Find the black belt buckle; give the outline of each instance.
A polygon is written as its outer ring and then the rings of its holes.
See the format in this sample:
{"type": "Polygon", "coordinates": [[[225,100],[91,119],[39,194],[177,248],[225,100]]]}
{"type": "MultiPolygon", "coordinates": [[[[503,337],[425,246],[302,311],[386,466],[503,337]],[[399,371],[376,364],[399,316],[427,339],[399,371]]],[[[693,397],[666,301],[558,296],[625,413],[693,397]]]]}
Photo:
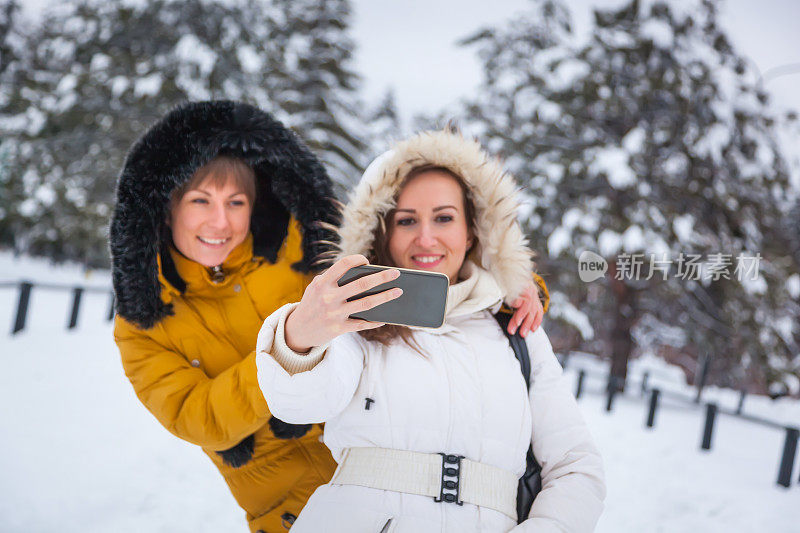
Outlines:
{"type": "Polygon", "coordinates": [[[440,494],[438,498],[434,497],[434,502],[440,502],[455,503],[460,506],[464,503],[459,499],[460,491],[460,483],[461,461],[464,457],[459,455],[447,454],[439,452],[442,457],[442,468],[441,477],[440,494]]]}

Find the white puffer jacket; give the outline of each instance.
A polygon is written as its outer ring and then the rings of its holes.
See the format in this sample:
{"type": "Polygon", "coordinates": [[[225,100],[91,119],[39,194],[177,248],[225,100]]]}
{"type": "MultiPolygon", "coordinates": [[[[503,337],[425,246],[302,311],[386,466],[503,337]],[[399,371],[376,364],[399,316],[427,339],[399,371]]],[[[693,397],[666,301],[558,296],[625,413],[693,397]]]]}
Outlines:
{"type": "MultiPolygon", "coordinates": [[[[290,423],[326,422],[324,440],[339,463],[346,448],[376,447],[422,452],[455,454],[520,475],[525,471],[525,456],[530,443],[542,468],[543,489],[536,498],[528,520],[517,526],[515,520],[498,511],[470,504],[435,503],[431,497],[350,485],[324,485],[315,492],[292,528],[292,532],[378,533],[390,521],[388,532],[592,532],[600,515],[605,494],[602,462],[542,327],[527,338],[532,370],[530,393],[509,343],[491,313],[502,300],[518,293],[531,276],[518,266],[531,263],[519,229],[509,245],[493,246],[478,224],[477,236],[482,250],[461,271],[462,281],[450,286],[445,324],[439,329],[416,329],[414,339],[424,356],[399,339],[386,347],[353,334],[343,335],[303,356],[290,351],[283,339],[284,320],[296,304],[288,304],[266,319],[257,342],[258,381],[272,414],[290,423]],[[511,257],[515,268],[498,275],[504,254],[511,257]]],[[[408,140],[370,166],[359,188],[370,182],[372,193],[394,170],[392,161],[404,161],[403,153],[451,168],[440,156],[452,154],[454,145],[463,148],[456,171],[471,187],[479,221],[487,215],[480,205],[498,206],[481,198],[474,174],[487,171],[486,157],[477,145],[451,133],[441,132],[408,140]],[[476,153],[473,173],[462,164],[469,153],[476,153]]],[[[348,249],[347,227],[355,220],[346,213],[341,235],[344,253],[364,253],[363,244],[348,249]]],[[[374,201],[358,191],[348,207],[362,215],[374,201]]],[[[499,180],[511,179],[501,173],[499,180]]]]}

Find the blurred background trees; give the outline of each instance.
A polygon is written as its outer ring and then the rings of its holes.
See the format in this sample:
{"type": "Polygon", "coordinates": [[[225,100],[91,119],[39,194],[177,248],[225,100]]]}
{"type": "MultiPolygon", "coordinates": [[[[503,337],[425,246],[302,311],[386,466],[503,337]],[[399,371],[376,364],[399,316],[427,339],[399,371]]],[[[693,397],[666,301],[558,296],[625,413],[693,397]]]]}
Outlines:
{"type": "Polygon", "coordinates": [[[623,381],[629,357],[644,350],[656,350],[668,357],[709,355],[719,383],[742,385],[745,374],[760,382],[779,381],[800,370],[797,223],[786,216],[797,203],[797,191],[791,188],[788,163],[778,140],[783,118],[774,114],[758,77],[735,50],[717,20],[717,2],[701,1],[690,11],[675,9],[669,3],[632,1],[614,10],[596,10],[591,34],[587,42],[577,42],[572,33],[570,15],[563,3],[548,0],[537,2],[530,16],[497,28],[487,28],[465,39],[463,45],[476,47],[484,65],[484,84],[466,108],[466,123],[479,126],[481,136],[493,150],[504,155],[511,171],[520,179],[528,197],[527,223],[542,273],[555,289],[553,315],[561,314],[561,349],[581,348],[613,358],[612,373],[623,381]],[[577,276],[579,254],[585,250],[597,252],[609,263],[608,274],[596,282],[584,283],[577,276]],[[689,254],[699,256],[700,276],[680,276],[689,267],[689,254]],[[756,261],[736,260],[761,255],[755,280],[750,274],[756,261]],[[649,280],[651,253],[661,266],[649,280]],[[640,276],[631,271],[641,253],[640,276]]]}
{"type": "Polygon", "coordinates": [[[235,99],[259,105],[293,128],[321,156],[333,178],[342,186],[357,180],[367,155],[368,121],[358,99],[359,78],[351,68],[352,42],[347,34],[349,7],[345,0],[181,1],[155,0],[143,3],[74,0],[52,4],[38,21],[21,21],[14,2],[3,2],[6,23],[0,25],[3,59],[0,74],[0,127],[4,193],[0,205],[0,242],[19,251],[98,266],[107,264],[106,227],[113,199],[115,181],[129,146],[148,126],[172,107],[186,100],[235,99]],[[16,22],[27,27],[18,32],[16,22]]]}
{"type": "MultiPolygon", "coordinates": [[[[677,4],[658,0],[632,1],[612,10],[595,10],[589,37],[576,35],[567,4],[557,0],[532,0],[528,14],[467,36],[462,44],[476,51],[483,65],[484,82],[459,111],[439,118],[456,118],[502,158],[521,183],[527,201],[521,212],[553,299],[547,326],[557,350],[587,350],[613,359],[613,373],[624,381],[628,358],[653,351],[693,372],[698,356],[712,356],[712,378],[722,385],[800,389],[800,252],[798,191],[790,181],[800,129],[796,115],[776,112],[753,67],[738,53],[718,22],[718,1],[706,0],[677,4]],[[600,254],[609,263],[607,276],[586,284],[578,276],[578,257],[586,250],[600,254]],[[756,278],[751,279],[753,264],[739,264],[736,258],[761,256],[756,278]],[[700,276],[681,276],[693,267],[692,256],[699,258],[700,276]],[[663,261],[649,280],[650,254],[663,261]],[[640,276],[629,275],[637,254],[641,254],[640,276]]],[[[146,2],[72,0],[51,4],[38,20],[25,20],[15,0],[0,0],[0,247],[96,267],[107,265],[106,235],[116,178],[130,144],[170,107],[187,100],[226,98],[248,101],[267,110],[296,131],[324,161],[343,198],[368,161],[402,132],[392,91],[374,105],[364,101],[353,57],[348,0],[153,0],[146,2]]]]}

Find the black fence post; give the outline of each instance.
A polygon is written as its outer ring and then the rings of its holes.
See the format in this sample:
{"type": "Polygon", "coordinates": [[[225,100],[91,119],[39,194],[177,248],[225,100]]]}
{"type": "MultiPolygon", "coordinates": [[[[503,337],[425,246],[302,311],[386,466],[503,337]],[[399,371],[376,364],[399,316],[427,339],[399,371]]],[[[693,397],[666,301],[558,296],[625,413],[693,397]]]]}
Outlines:
{"type": "Polygon", "coordinates": [[[791,484],[791,478],[800,432],[797,428],[786,427],[786,435],[782,457],[780,465],[777,483],[780,485],[788,488],[791,484]]]}
{"type": "Polygon", "coordinates": [[[710,450],[714,423],[717,411],[717,405],[713,403],[708,403],[706,406],[706,415],[705,424],[701,449],[706,450],[710,450]]]}
{"type": "Polygon", "coordinates": [[[739,415],[742,413],[745,400],[746,396],[746,391],[747,390],[743,389],[740,391],[740,395],[736,411],[736,414],[739,415]]]}
{"type": "Polygon", "coordinates": [[[644,397],[647,391],[647,387],[649,378],[649,372],[644,372],[642,379],[641,388],[641,396],[644,397]]]}
{"type": "Polygon", "coordinates": [[[654,427],[655,416],[657,410],[660,392],[659,389],[652,389],[651,394],[649,405],[649,409],[646,427],[650,428],[654,427]]]}
{"type": "Polygon", "coordinates": [[[615,393],[613,389],[609,389],[607,392],[607,399],[605,411],[606,410],[607,412],[611,412],[613,408],[613,404],[615,393]]]}
{"type": "Polygon", "coordinates": [[[697,386],[697,395],[696,393],[695,403],[699,403],[701,398],[702,392],[706,382],[708,369],[710,362],[710,356],[703,354],[698,362],[698,370],[695,377],[695,383],[697,386]]]}
{"type": "Polygon", "coordinates": [[[618,377],[609,374],[609,378],[607,388],[607,396],[606,411],[608,412],[612,411],[614,398],[618,390],[617,384],[618,382],[618,377]]]}
{"type": "Polygon", "coordinates": [[[33,284],[23,280],[19,285],[19,295],[15,322],[12,330],[12,334],[15,334],[25,328],[25,326],[31,291],[33,284]]]}
{"type": "Polygon", "coordinates": [[[576,399],[580,398],[582,392],[583,384],[585,377],[586,372],[582,369],[580,369],[578,375],[576,390],[575,395],[576,399]]]}
{"type": "Polygon", "coordinates": [[[115,313],[115,295],[113,291],[110,292],[110,297],[108,310],[107,315],[107,321],[109,321],[113,320],[115,313]]]}
{"type": "Polygon", "coordinates": [[[79,314],[80,305],[84,289],[81,287],[75,287],[73,290],[73,301],[70,316],[67,327],[69,329],[73,329],[76,327],[79,314]]]}

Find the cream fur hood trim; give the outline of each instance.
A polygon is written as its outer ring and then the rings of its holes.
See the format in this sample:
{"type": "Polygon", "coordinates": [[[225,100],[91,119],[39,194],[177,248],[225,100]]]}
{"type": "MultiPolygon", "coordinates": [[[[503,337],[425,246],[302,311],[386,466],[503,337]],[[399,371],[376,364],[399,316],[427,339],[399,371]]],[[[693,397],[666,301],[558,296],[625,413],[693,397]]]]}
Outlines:
{"type": "Polygon", "coordinates": [[[506,300],[512,302],[532,281],[533,264],[532,255],[517,218],[518,190],[513,176],[503,170],[500,161],[486,153],[478,142],[464,138],[461,134],[444,130],[423,132],[397,144],[370,164],[343,210],[342,222],[338,231],[340,239],[338,257],[354,254],[368,255],[372,245],[373,235],[380,218],[396,205],[395,197],[405,176],[414,168],[430,164],[444,167],[463,177],[469,188],[476,210],[476,231],[479,244],[470,254],[471,259],[494,276],[506,300]]]}

